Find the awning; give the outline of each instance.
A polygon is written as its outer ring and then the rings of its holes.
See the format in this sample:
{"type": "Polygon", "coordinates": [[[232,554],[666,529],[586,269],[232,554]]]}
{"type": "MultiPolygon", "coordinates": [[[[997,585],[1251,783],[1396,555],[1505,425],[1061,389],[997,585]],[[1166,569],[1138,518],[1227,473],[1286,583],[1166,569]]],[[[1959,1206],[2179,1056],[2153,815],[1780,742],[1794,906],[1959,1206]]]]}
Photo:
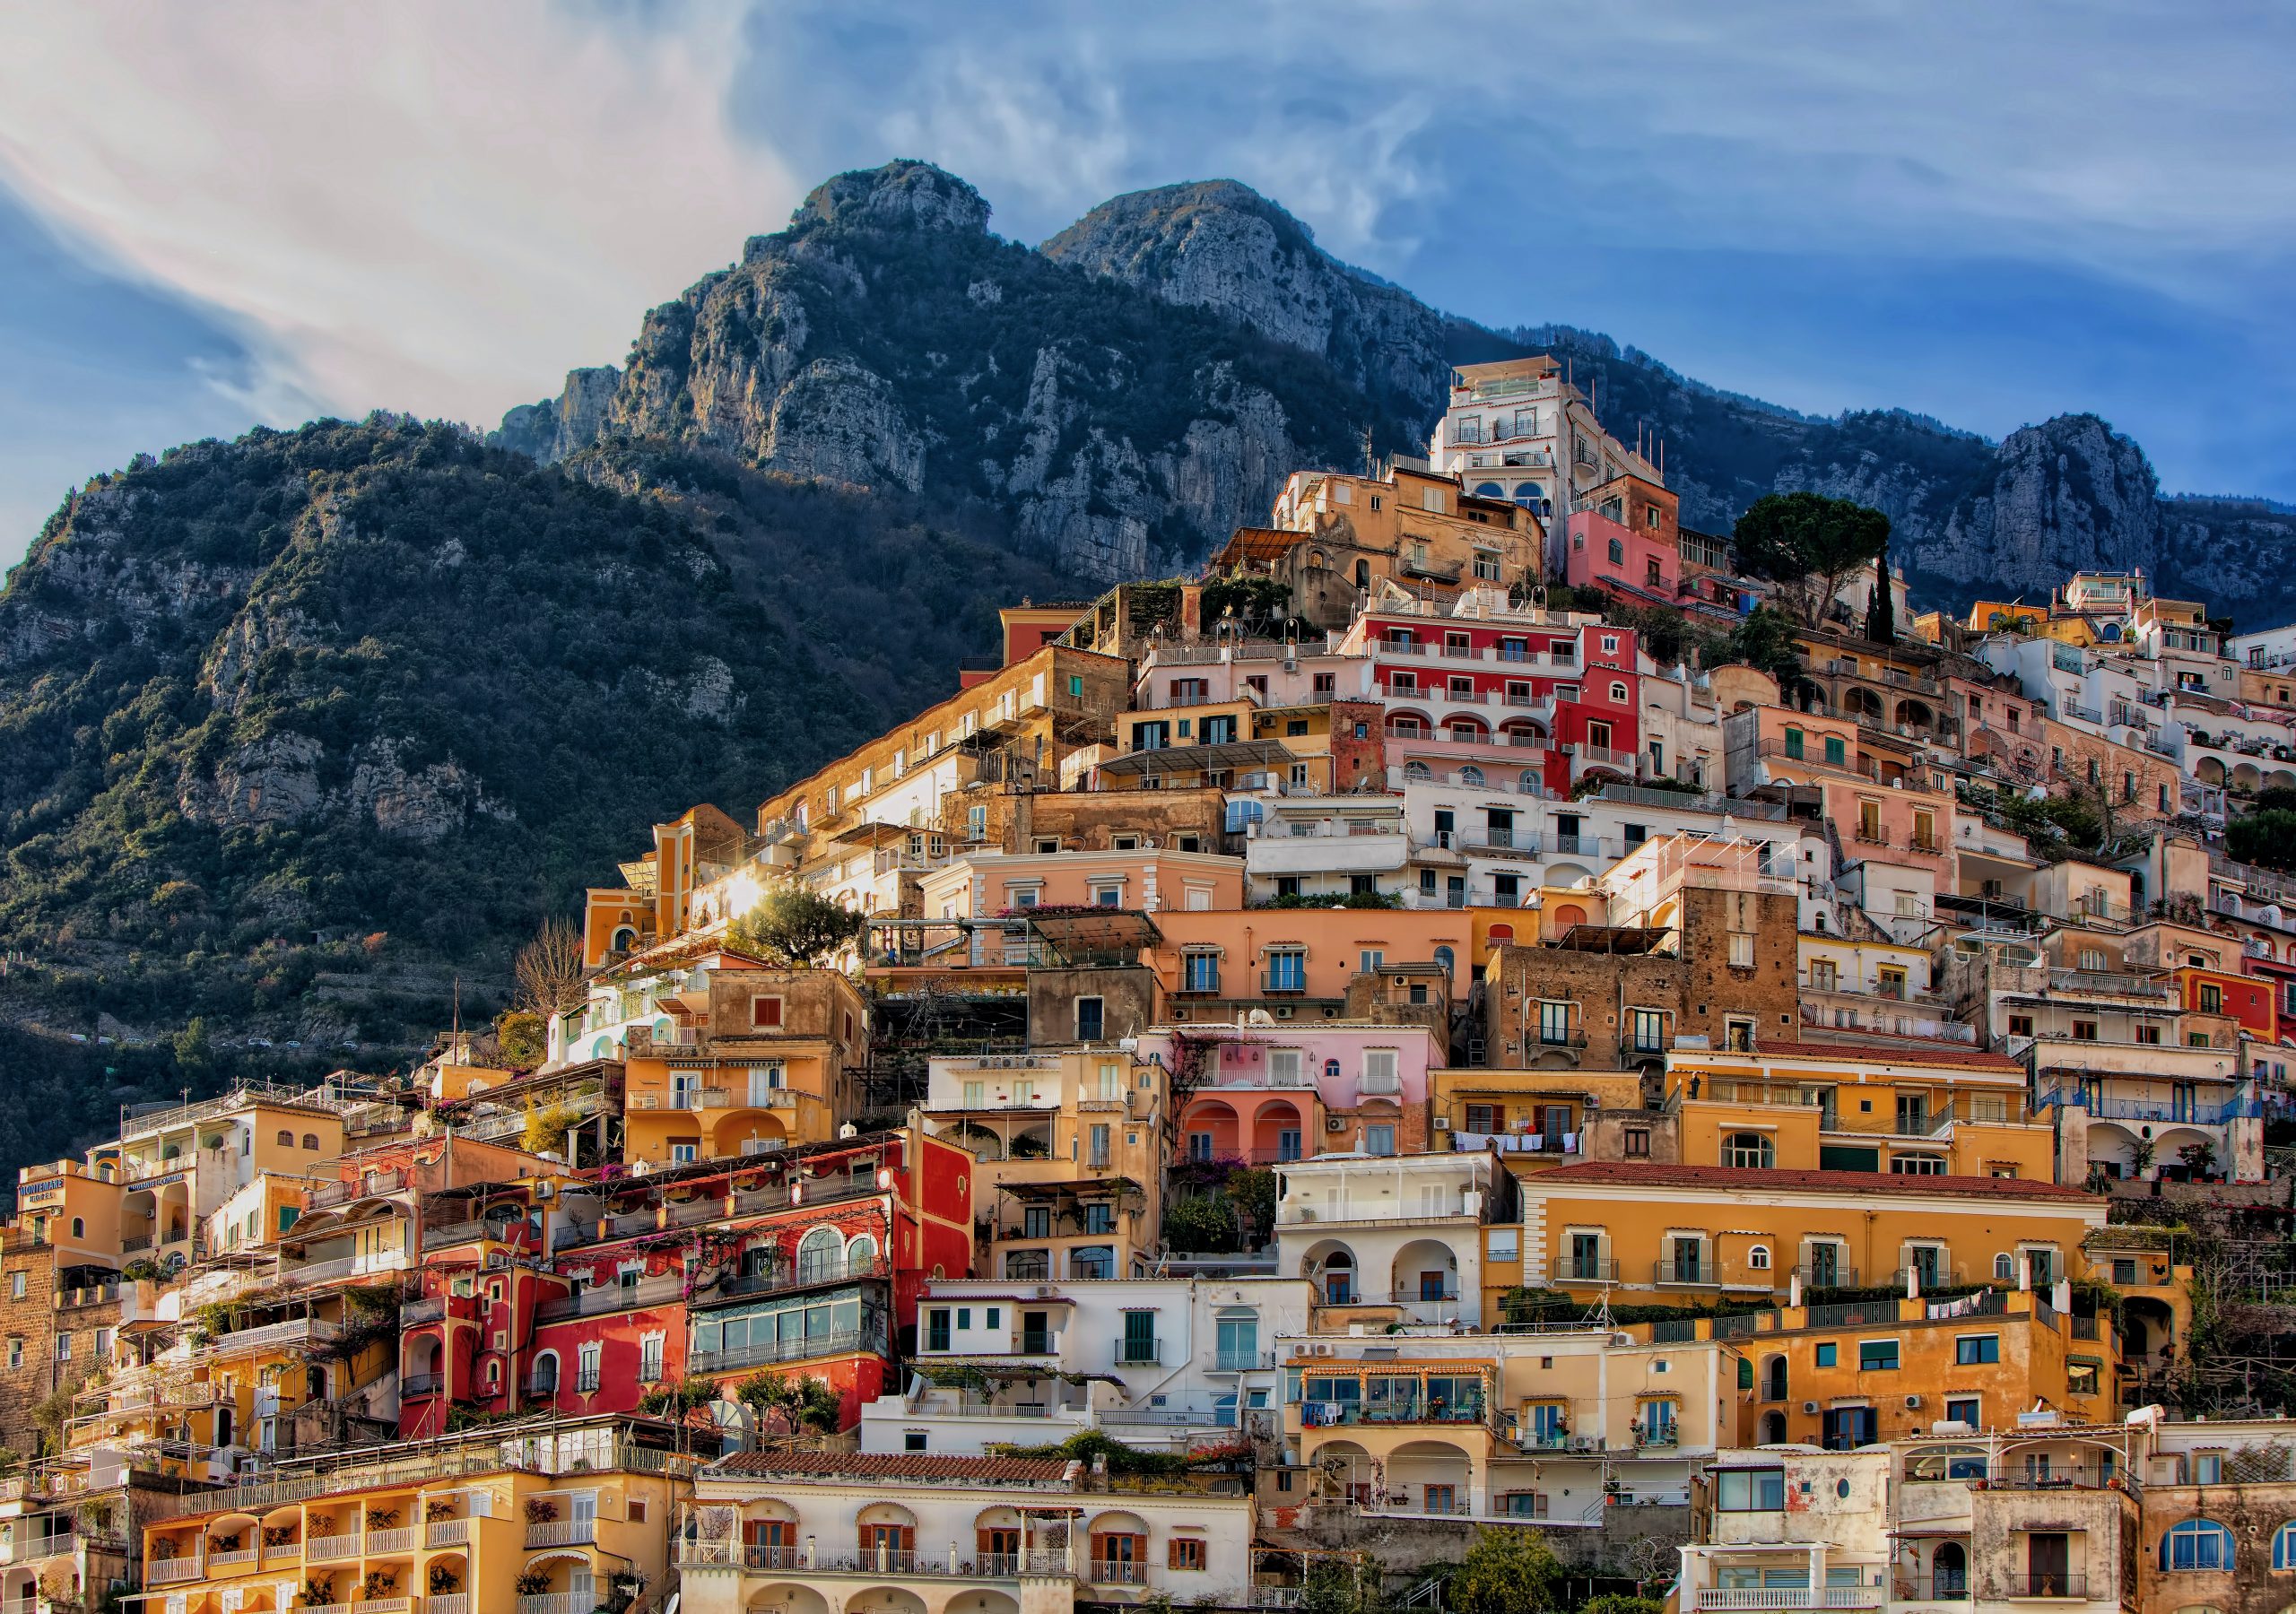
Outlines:
{"type": "Polygon", "coordinates": [[[1277,741],[1268,740],[1165,748],[1129,752],[1100,763],[1097,770],[1103,775],[1120,777],[1190,773],[1288,764],[1294,759],[1293,753],[1277,741]]]}

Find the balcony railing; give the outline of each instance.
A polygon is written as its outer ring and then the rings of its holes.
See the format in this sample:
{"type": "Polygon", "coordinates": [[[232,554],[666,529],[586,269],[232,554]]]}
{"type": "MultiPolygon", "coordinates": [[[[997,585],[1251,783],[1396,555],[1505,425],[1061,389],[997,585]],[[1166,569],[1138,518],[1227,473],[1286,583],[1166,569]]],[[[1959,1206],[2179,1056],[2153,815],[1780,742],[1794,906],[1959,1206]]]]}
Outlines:
{"type": "Polygon", "coordinates": [[[402,1399],[410,1400],[437,1395],[443,1393],[443,1375],[436,1373],[404,1375],[399,1387],[402,1399]]]}
{"type": "Polygon", "coordinates": [[[540,1303],[535,1309],[535,1321],[541,1323],[601,1315],[679,1299],[684,1291],[684,1275],[667,1272],[641,1280],[634,1284],[611,1283],[597,1285],[572,1294],[553,1297],[540,1303]]]}
{"type": "Polygon", "coordinates": [[[366,1532],[364,1540],[364,1555],[369,1556],[381,1556],[413,1552],[418,1533],[413,1526],[378,1530],[370,1529],[366,1532]]]}
{"type": "Polygon", "coordinates": [[[1566,1258],[1557,1268],[1556,1277],[1561,1280],[1570,1282],[1614,1282],[1619,1280],[1620,1264],[1616,1260],[1582,1259],[1566,1258]]]}
{"type": "Polygon", "coordinates": [[[596,1540],[596,1522],[594,1516],[570,1519],[533,1521],[527,1524],[525,1544],[527,1549],[590,1543],[596,1540]]]}
{"type": "Polygon", "coordinates": [[[1144,1562],[1130,1561],[1093,1560],[1090,1563],[1089,1578],[1092,1584],[1102,1585],[1145,1585],[1148,1580],[1147,1566],[1144,1562]]]}
{"type": "Polygon", "coordinates": [[[2087,1601],[2089,1595],[2086,1574],[2042,1572],[1994,1576],[1987,1593],[1989,1598],[2087,1601]]]}
{"type": "Polygon", "coordinates": [[[471,1521],[465,1518],[433,1521],[425,1525],[425,1545],[427,1549],[436,1549],[467,1544],[471,1538],[471,1521]]]}
{"type": "Polygon", "coordinates": [[[785,1362],[866,1352],[882,1354],[884,1348],[882,1335],[874,1330],[849,1330],[808,1338],[752,1343],[742,1348],[690,1353],[688,1359],[689,1372],[708,1374],[785,1362]]]}
{"type": "Polygon", "coordinates": [[[357,1532],[308,1539],[303,1546],[306,1561],[317,1563],[355,1559],[360,1556],[361,1538],[357,1532]]]}
{"type": "Polygon", "coordinates": [[[145,1576],[147,1583],[154,1585],[179,1584],[199,1580],[204,1577],[204,1565],[199,1556],[195,1554],[189,1557],[152,1561],[146,1565],[145,1576]]]}
{"type": "Polygon", "coordinates": [[[599,1595],[591,1592],[520,1594],[517,1599],[516,1614],[593,1614],[600,1601],[599,1595]]]}
{"type": "Polygon", "coordinates": [[[1692,1592],[1689,1607],[1697,1610],[1813,1610],[1879,1608],[1884,1601],[1884,1590],[1880,1587],[1828,1587],[1815,1588],[1699,1588],[1692,1592]]]}
{"type": "Polygon", "coordinates": [[[1112,1347],[1112,1363],[1116,1366],[1154,1366],[1160,1364],[1162,1341],[1159,1339],[1138,1339],[1126,1337],[1118,1339],[1112,1347]]]}
{"type": "Polygon", "coordinates": [[[875,1257],[865,1255],[853,1258],[804,1260],[795,1265],[730,1276],[714,1291],[697,1293],[692,1298],[699,1304],[826,1284],[859,1280],[885,1276],[884,1264],[875,1257]]]}

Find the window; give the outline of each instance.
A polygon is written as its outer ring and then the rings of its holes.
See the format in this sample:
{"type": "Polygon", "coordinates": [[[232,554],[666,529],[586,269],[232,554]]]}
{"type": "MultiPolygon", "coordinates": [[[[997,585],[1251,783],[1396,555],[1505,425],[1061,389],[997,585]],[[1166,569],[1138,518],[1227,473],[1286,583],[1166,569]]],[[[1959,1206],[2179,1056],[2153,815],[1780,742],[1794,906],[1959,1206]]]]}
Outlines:
{"type": "Polygon", "coordinates": [[[292,1148],[294,1141],[292,1131],[280,1130],[276,1136],[276,1146],[283,1148],[292,1148]]]}
{"type": "Polygon", "coordinates": [[[2196,1485],[2210,1485],[2222,1484],[2223,1478],[2223,1453],[2220,1452],[2203,1452],[2195,1453],[2193,1459],[2193,1482],[2196,1485]]]}
{"type": "Polygon", "coordinates": [[[1900,1365],[1899,1341],[1892,1340],[1862,1341],[1859,1345],[1859,1371],[1896,1371],[1900,1365]]]}
{"type": "Polygon", "coordinates": [[[1728,964],[1733,968],[1752,968],[1755,967],[1755,938],[1752,933],[1729,932],[1728,945],[1728,964]]]}
{"type": "Polygon", "coordinates": [[[2296,1521],[2280,1526],[2274,1535],[2272,1566],[2276,1570],[2296,1569],[2296,1521]]]}
{"type": "Polygon", "coordinates": [[[1782,1468],[1720,1470],[1715,1472],[1715,1507],[1723,1512],[1781,1511],[1785,1505],[1785,1479],[1782,1468]]]}
{"type": "Polygon", "coordinates": [[[2231,1571],[2235,1565],[2234,1540],[2226,1526],[2208,1520],[2187,1520],[2170,1528],[2161,1541],[2161,1567],[2167,1572],[2231,1571]]]}
{"type": "Polygon", "coordinates": [[[1628,1128],[1623,1131],[1622,1152],[1625,1157],[1648,1158],[1649,1153],[1650,1133],[1648,1128],[1628,1128]]]}
{"type": "Polygon", "coordinates": [[[1274,992],[1301,992],[1305,990],[1305,951],[1300,949],[1276,949],[1267,954],[1267,990],[1274,992]]]}
{"type": "Polygon", "coordinates": [[[779,1028],[783,1023],[783,1000],[778,996],[756,996],[752,1000],[752,1024],[753,1028],[779,1028]]]}
{"type": "Polygon", "coordinates": [[[316,1133],[303,1133],[300,1147],[306,1150],[317,1151],[321,1146],[316,1133]]]}
{"type": "Polygon", "coordinates": [[[1539,1042],[1547,1045],[1565,1045],[1570,1041],[1569,1022],[1569,1005],[1568,1002],[1543,1001],[1538,1004],[1539,1020],[1539,1042]]]}
{"type": "Polygon", "coordinates": [[[663,1377],[664,1367],[665,1336],[658,1333],[644,1335],[641,1340],[641,1356],[639,1377],[641,1384],[658,1384],[663,1377]]]}
{"type": "Polygon", "coordinates": [[[68,1331],[60,1331],[55,1335],[54,1356],[56,1360],[61,1362],[69,1361],[71,1358],[73,1336],[68,1331]]]}
{"type": "Polygon", "coordinates": [[[2098,1362],[2069,1358],[2066,1367],[2067,1391],[2070,1395],[2093,1396],[2099,1393],[2100,1367],[2098,1362]]]}
{"type": "Polygon", "coordinates": [[[1981,1425],[1980,1398],[1960,1398],[1948,1400],[1945,1403],[1945,1415],[1948,1421],[1960,1422],[1974,1429],[1981,1425]]]}
{"type": "Polygon", "coordinates": [[[1207,1569],[1207,1543],[1204,1539],[1175,1536],[1169,1542],[1168,1566],[1172,1570],[1200,1572],[1207,1569]]]}
{"type": "Polygon", "coordinates": [[[9,1292],[11,1299],[21,1301],[27,1297],[27,1272],[19,1269],[9,1274],[9,1292]]]}
{"type": "Polygon", "coordinates": [[[1963,1366],[1997,1363],[2000,1359],[1998,1335],[1962,1336],[1956,1340],[1956,1363],[1963,1366]]]}
{"type": "Polygon", "coordinates": [[[1725,1148],[1725,1163],[1738,1168],[1769,1168],[1774,1166],[1774,1148],[1769,1133],[1745,1132],[1730,1134],[1725,1148]]]}
{"type": "Polygon", "coordinates": [[[1086,996],[1076,999],[1076,1037],[1081,1042],[1095,1042],[1102,1039],[1104,1025],[1104,1000],[1098,996],[1086,996]]]}
{"type": "Polygon", "coordinates": [[[934,1308],[927,1312],[926,1349],[929,1351],[946,1351],[952,1349],[952,1312],[947,1308],[934,1308]]]}
{"type": "Polygon", "coordinates": [[[1392,1156],[1396,1152],[1396,1127],[1392,1124],[1372,1124],[1365,1127],[1365,1149],[1367,1153],[1376,1156],[1392,1156]]]}

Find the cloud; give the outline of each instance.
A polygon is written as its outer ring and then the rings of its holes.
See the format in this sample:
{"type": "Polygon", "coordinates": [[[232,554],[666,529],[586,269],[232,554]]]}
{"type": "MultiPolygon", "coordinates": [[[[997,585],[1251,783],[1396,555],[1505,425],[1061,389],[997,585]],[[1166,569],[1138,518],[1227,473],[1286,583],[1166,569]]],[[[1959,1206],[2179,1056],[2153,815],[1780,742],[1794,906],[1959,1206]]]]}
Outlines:
{"type": "Polygon", "coordinates": [[[553,10],[534,0],[452,5],[432,3],[318,9],[283,5],[23,7],[7,26],[12,49],[0,57],[0,173],[37,206],[138,273],[246,324],[260,373],[230,377],[239,406],[254,413],[295,412],[306,399],[352,414],[378,405],[483,421],[515,402],[552,392],[569,364],[618,359],[643,310],[734,256],[746,234],[779,226],[801,189],[770,152],[737,141],[723,117],[738,12],[699,7],[664,14],[676,26],[656,31],[644,15],[553,10]]]}

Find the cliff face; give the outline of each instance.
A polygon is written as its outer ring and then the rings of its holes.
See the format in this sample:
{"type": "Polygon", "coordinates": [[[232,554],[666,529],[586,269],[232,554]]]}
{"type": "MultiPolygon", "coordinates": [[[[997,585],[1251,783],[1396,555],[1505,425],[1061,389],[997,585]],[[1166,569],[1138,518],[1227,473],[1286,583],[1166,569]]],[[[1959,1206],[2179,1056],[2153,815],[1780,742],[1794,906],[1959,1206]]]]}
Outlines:
{"type": "Polygon", "coordinates": [[[1234,180],[1214,180],[1132,193],[1104,204],[1044,243],[1039,250],[1055,260],[1138,288],[1168,303],[1207,309],[1279,342],[1321,357],[1354,386],[1422,418],[1440,412],[1448,380],[1444,317],[1401,289],[1371,281],[1317,247],[1310,231],[1282,209],[1234,180]]]}
{"type": "Polygon", "coordinates": [[[1074,577],[1097,583],[1192,563],[1238,524],[1258,520],[1290,469],[1361,465],[1367,429],[1377,450],[1422,453],[1453,365],[1548,351],[1563,359],[1613,432],[1661,441],[1687,526],[1721,533],[1762,493],[1805,488],[1871,504],[1892,516],[1895,550],[1925,603],[1959,605],[1978,592],[2044,593],[2074,569],[2144,565],[2162,589],[2205,595],[2246,620],[2296,612],[2296,519],[2248,501],[2161,499],[2142,450],[2092,415],[2066,416],[2018,430],[1999,445],[1926,417],[1882,409],[1818,419],[1700,383],[1607,337],[1560,325],[1493,331],[1439,312],[1331,256],[1283,209],[1231,179],[1176,185],[1113,198],[1031,251],[987,236],[987,205],[967,184],[926,164],[905,162],[833,178],[809,196],[784,232],[751,240],[740,261],[648,316],[624,368],[573,370],[559,398],[510,411],[496,440],[549,462],[617,442],[707,446],[746,465],[936,499],[968,499],[1004,511],[1014,544],[1074,577]]]}
{"type": "Polygon", "coordinates": [[[706,447],[752,467],[861,486],[996,501],[1010,508],[1018,540],[1063,570],[1091,581],[1113,580],[1191,560],[1241,522],[1259,518],[1292,468],[1359,459],[1363,431],[1384,447],[1408,447],[1418,425],[1331,367],[1209,309],[1178,307],[1130,285],[1079,272],[987,234],[988,206],[965,182],[923,163],[900,162],[834,178],[813,192],[782,233],[752,239],[734,267],[708,276],[646,317],[623,368],[572,371],[559,398],[509,412],[496,440],[548,461],[598,445],[654,443],[706,447]]]}

